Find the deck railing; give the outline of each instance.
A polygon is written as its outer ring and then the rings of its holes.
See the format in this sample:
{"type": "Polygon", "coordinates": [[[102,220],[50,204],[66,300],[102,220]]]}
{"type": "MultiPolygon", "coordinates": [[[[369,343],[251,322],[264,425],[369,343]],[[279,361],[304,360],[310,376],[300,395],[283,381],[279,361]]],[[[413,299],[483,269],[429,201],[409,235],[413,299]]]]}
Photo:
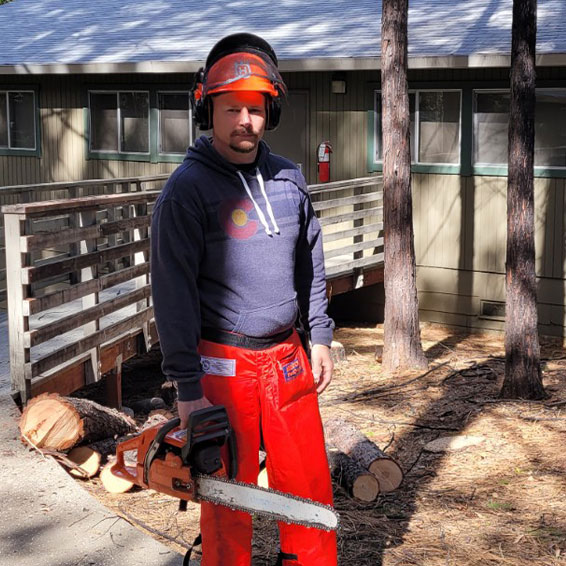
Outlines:
{"type": "MultiPolygon", "coordinates": [[[[42,202],[15,204],[3,207],[6,237],[10,356],[12,387],[24,403],[31,397],[46,391],[67,394],[113,370],[119,362],[147,349],[157,341],[151,303],[149,257],[151,212],[159,191],[125,191],[120,194],[79,197],[42,202]]],[[[382,261],[381,179],[371,177],[308,187],[325,235],[325,255],[328,279],[363,275],[364,270],[378,266],[382,261]]]]}
{"type": "MultiPolygon", "coordinates": [[[[62,182],[42,183],[30,185],[17,185],[0,187],[0,206],[24,203],[40,202],[53,200],[121,193],[136,192],[147,190],[160,189],[168,177],[168,173],[152,176],[86,180],[75,182],[62,182]]],[[[0,304],[6,299],[6,276],[5,247],[3,221],[4,216],[0,215],[0,304]]]]}
{"type": "Polygon", "coordinates": [[[382,177],[368,177],[309,186],[309,192],[323,230],[326,272],[327,278],[331,279],[342,274],[356,272],[383,262],[383,244],[382,177]]]}

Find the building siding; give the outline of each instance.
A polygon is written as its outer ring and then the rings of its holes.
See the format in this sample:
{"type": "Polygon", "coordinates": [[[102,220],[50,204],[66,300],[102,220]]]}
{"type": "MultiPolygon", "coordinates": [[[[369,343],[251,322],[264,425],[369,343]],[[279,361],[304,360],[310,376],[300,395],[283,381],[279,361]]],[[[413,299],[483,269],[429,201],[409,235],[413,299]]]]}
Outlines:
{"type": "MultiPolygon", "coordinates": [[[[473,328],[503,328],[503,321],[480,317],[481,301],[505,301],[506,177],[414,173],[412,178],[417,278],[422,319],[473,328]]],[[[41,157],[0,156],[0,186],[45,182],[147,175],[172,172],[177,164],[87,159],[85,152],[85,108],[88,88],[167,86],[174,88],[187,88],[193,80],[187,75],[61,75],[0,78],[0,86],[38,88],[40,111],[41,157]]],[[[334,151],[331,157],[331,181],[368,176],[368,113],[373,110],[373,92],[379,85],[379,72],[361,71],[345,73],[347,88],[345,95],[331,94],[332,72],[289,73],[284,76],[289,89],[308,92],[309,113],[308,117],[309,183],[317,182],[316,148],[323,141],[331,141],[334,151]]],[[[564,243],[566,178],[537,178],[535,184],[537,273],[539,277],[539,312],[541,327],[548,334],[563,334],[566,326],[565,303],[566,254],[564,243]]],[[[508,82],[508,69],[447,69],[409,71],[410,86],[429,85],[447,88],[502,86],[508,82]]],[[[566,85],[566,68],[539,68],[538,84],[566,85]]]]}

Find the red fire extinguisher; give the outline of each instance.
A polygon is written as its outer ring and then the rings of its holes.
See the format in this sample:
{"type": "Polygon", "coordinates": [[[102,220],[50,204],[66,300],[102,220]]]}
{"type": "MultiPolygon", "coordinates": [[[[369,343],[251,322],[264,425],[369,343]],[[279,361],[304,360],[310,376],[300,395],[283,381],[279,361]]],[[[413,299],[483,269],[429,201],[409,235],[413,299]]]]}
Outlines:
{"type": "Polygon", "coordinates": [[[318,171],[318,181],[321,183],[330,182],[330,153],[332,153],[332,147],[329,141],[326,141],[321,143],[318,147],[317,155],[318,171]]]}

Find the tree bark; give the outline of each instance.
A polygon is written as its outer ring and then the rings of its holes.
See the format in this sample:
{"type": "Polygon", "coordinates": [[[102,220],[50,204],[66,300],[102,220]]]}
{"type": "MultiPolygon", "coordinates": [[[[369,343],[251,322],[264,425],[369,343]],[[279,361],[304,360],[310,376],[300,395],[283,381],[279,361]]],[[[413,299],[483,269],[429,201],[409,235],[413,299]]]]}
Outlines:
{"type": "Polygon", "coordinates": [[[379,483],[376,477],[364,468],[363,468],[354,460],[342,452],[337,450],[329,450],[328,457],[332,478],[348,492],[352,496],[360,501],[369,502],[374,501],[379,493],[379,483]]]}
{"type": "Polygon", "coordinates": [[[411,368],[427,368],[427,362],[423,352],[420,337],[413,228],[412,219],[410,132],[409,99],[407,77],[407,36],[408,0],[383,0],[382,7],[381,71],[382,91],[384,242],[384,279],[385,301],[383,366],[386,371],[393,372],[411,368]]]}
{"type": "Polygon", "coordinates": [[[352,425],[341,419],[337,418],[325,421],[324,428],[329,444],[344,453],[377,478],[381,492],[386,493],[394,490],[402,483],[403,473],[399,465],[385,454],[382,450],[352,425]]]}
{"type": "Polygon", "coordinates": [[[511,66],[511,90],[509,132],[509,161],[507,207],[506,305],[505,346],[506,356],[505,377],[500,396],[508,398],[540,399],[545,396],[541,375],[538,330],[537,299],[535,263],[534,227],[534,147],[536,11],[538,6],[536,0],[513,0],[513,15],[511,66]]]}
{"type": "Polygon", "coordinates": [[[38,448],[46,448],[58,451],[65,451],[82,442],[87,443],[117,435],[122,435],[135,430],[136,426],[134,421],[116,410],[105,407],[87,399],[64,397],[57,394],[44,394],[32,399],[28,404],[22,414],[20,422],[20,431],[25,441],[32,444],[38,448]]]}

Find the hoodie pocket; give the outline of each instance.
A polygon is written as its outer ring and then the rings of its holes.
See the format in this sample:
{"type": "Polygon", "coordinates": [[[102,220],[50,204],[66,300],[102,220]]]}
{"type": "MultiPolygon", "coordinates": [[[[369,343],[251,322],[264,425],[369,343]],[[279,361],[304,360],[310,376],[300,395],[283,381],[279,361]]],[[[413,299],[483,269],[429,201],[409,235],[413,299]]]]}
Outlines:
{"type": "Polygon", "coordinates": [[[256,309],[241,311],[233,331],[239,333],[249,336],[269,336],[283,331],[293,326],[297,316],[298,310],[296,296],[292,296],[294,297],[256,309]]]}

